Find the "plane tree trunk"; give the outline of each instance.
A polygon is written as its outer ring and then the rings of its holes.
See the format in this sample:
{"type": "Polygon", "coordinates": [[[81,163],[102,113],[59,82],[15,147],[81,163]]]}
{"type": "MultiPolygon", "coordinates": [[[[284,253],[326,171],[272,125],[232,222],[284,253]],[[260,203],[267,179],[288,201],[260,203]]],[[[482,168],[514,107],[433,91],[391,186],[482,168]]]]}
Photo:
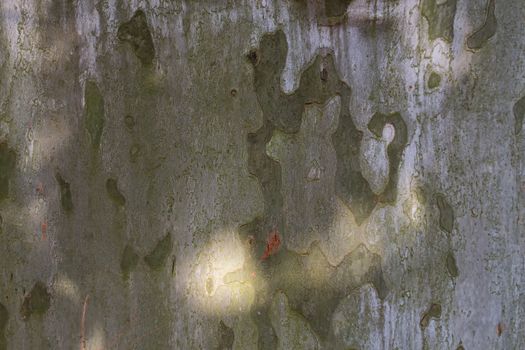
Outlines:
{"type": "Polygon", "coordinates": [[[500,0],[354,0],[128,1],[106,0],[3,0],[0,11],[0,349],[525,349],[525,222],[525,63],[525,2],[500,0]]]}

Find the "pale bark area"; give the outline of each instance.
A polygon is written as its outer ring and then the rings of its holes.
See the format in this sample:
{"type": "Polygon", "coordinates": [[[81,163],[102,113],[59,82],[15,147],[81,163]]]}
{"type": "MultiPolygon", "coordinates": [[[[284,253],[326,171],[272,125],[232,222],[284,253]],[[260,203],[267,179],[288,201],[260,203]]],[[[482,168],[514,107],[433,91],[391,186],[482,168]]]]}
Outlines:
{"type": "Polygon", "coordinates": [[[0,15],[0,349],[461,349],[525,349],[525,126],[525,2],[507,0],[396,0],[323,1],[29,0],[1,0],[0,15]],[[277,232],[281,243],[278,251],[265,255],[266,239],[277,232]]]}

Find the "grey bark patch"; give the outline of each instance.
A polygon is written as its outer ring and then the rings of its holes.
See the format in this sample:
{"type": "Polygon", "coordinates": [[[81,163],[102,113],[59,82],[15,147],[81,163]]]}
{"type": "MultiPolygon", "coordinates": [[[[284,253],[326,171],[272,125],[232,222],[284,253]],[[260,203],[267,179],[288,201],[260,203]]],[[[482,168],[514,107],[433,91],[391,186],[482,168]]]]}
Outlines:
{"type": "Polygon", "coordinates": [[[277,348],[278,339],[272,326],[268,310],[268,306],[263,308],[257,308],[257,317],[253,316],[253,318],[256,323],[258,332],[258,340],[256,349],[265,350],[272,350],[277,348]]]}
{"type": "Polygon", "coordinates": [[[326,349],[374,349],[379,348],[376,335],[380,333],[383,328],[383,318],[384,312],[383,305],[380,301],[374,288],[369,285],[365,285],[359,288],[351,290],[340,302],[331,318],[331,335],[333,339],[333,344],[326,349]]]}
{"type": "Polygon", "coordinates": [[[264,124],[257,132],[248,135],[249,171],[258,178],[262,188],[266,204],[264,217],[252,225],[255,230],[253,234],[264,240],[264,235],[275,227],[281,232],[286,232],[282,222],[281,165],[266,154],[266,145],[270,140],[275,129],[288,133],[297,133],[300,127],[304,105],[308,103],[324,104],[328,99],[336,95],[341,95],[341,108],[339,126],[332,139],[337,155],[336,193],[351,210],[359,223],[369,216],[376,203],[374,195],[361,172],[359,161],[359,149],[362,137],[348,112],[351,89],[340,80],[331,55],[319,56],[308,67],[301,76],[299,88],[292,94],[284,94],[280,87],[280,77],[287,56],[287,43],[283,33],[279,31],[274,34],[263,35],[258,51],[251,50],[250,60],[254,65],[255,74],[254,83],[260,106],[263,110],[264,124]]]}
{"type": "Polygon", "coordinates": [[[71,194],[70,183],[64,180],[60,173],[57,173],[56,176],[55,176],[59,186],[60,196],[60,200],[62,208],[67,212],[71,212],[73,209],[72,195],[71,194]]]}
{"type": "Polygon", "coordinates": [[[338,79],[338,75],[331,55],[317,56],[302,74],[299,87],[293,94],[285,94],[281,88],[281,73],[284,68],[288,49],[286,38],[282,31],[278,31],[272,34],[265,34],[261,39],[259,49],[251,50],[247,57],[254,66],[254,88],[263,113],[264,123],[258,131],[249,134],[247,139],[249,156],[248,161],[249,172],[258,178],[263,193],[265,204],[265,211],[263,217],[256,220],[248,225],[251,234],[257,237],[257,241],[265,241],[267,233],[276,228],[281,232],[286,231],[283,225],[283,200],[281,192],[282,181],[280,164],[268,156],[266,152],[266,147],[275,129],[287,133],[297,133],[300,127],[305,104],[312,103],[323,104],[338,93],[342,100],[341,110],[348,110],[348,102],[350,94],[350,88],[338,79]]]}
{"type": "Polygon", "coordinates": [[[433,71],[430,75],[430,76],[427,83],[428,88],[431,89],[431,90],[436,88],[439,87],[439,86],[441,82],[441,77],[438,73],[434,72],[433,71]]]}
{"type": "Polygon", "coordinates": [[[440,38],[448,42],[452,42],[454,34],[454,20],[456,12],[456,6],[457,0],[448,0],[441,3],[437,0],[423,0],[421,4],[421,13],[428,23],[428,35],[430,40],[434,40],[440,38]]]}
{"type": "Polygon", "coordinates": [[[515,134],[517,135],[521,132],[523,124],[523,122],[525,118],[525,96],[524,96],[516,102],[513,108],[513,112],[515,120],[515,134]]]}
{"type": "Polygon", "coordinates": [[[85,126],[89,134],[92,146],[95,148],[99,147],[105,122],[105,110],[103,97],[97,85],[94,81],[86,81],[84,96],[85,100],[85,114],[86,112],[85,126]]]}
{"type": "Polygon", "coordinates": [[[330,320],[341,299],[347,296],[348,292],[369,283],[377,292],[379,299],[384,300],[388,294],[388,288],[384,279],[381,263],[381,256],[371,252],[363,245],[359,246],[344,257],[339,265],[333,266],[329,263],[319,247],[319,243],[314,243],[306,254],[299,254],[283,248],[268,264],[265,275],[269,276],[268,285],[271,291],[283,291],[289,297],[290,305],[304,316],[316,333],[323,338],[328,337],[330,320]]]}
{"type": "Polygon", "coordinates": [[[229,327],[221,320],[219,323],[218,333],[219,337],[219,345],[217,349],[218,350],[229,350],[233,348],[233,345],[235,337],[233,329],[229,327]]]}
{"type": "Polygon", "coordinates": [[[318,338],[303,315],[291,306],[286,294],[282,291],[277,291],[273,298],[269,312],[270,319],[276,335],[278,339],[278,345],[275,349],[282,350],[314,350],[319,349],[319,343],[318,338]]]}
{"type": "Polygon", "coordinates": [[[439,224],[442,229],[450,234],[452,232],[454,224],[454,213],[453,209],[442,194],[436,194],[436,201],[439,211],[439,224]]]}
{"type": "Polygon", "coordinates": [[[341,200],[350,208],[358,225],[361,225],[370,215],[377,203],[377,197],[373,192],[363,174],[361,170],[359,158],[359,152],[363,134],[355,125],[350,114],[346,113],[340,117],[338,128],[332,137],[332,142],[335,148],[337,160],[336,179],[336,193],[341,200]]]}
{"type": "Polygon", "coordinates": [[[441,317],[442,309],[440,304],[433,303],[429,308],[424,314],[420,321],[420,327],[423,329],[427,328],[432,318],[433,319],[437,319],[441,317]]]}
{"type": "Polygon", "coordinates": [[[118,188],[117,180],[110,178],[106,180],[106,190],[108,195],[113,202],[120,206],[124,206],[126,202],[125,198],[118,188]]]}
{"type": "Polygon", "coordinates": [[[0,350],[7,350],[7,340],[5,334],[5,330],[6,330],[9,317],[9,314],[7,309],[4,305],[0,303],[0,350]]]}
{"type": "Polygon", "coordinates": [[[130,272],[135,269],[138,263],[139,259],[139,257],[135,250],[130,244],[126,245],[122,254],[120,265],[121,271],[123,274],[126,279],[128,277],[130,272]]]}
{"type": "Polygon", "coordinates": [[[489,0],[487,8],[487,13],[486,18],[483,25],[471,35],[467,39],[467,47],[473,50],[477,50],[481,49],[490,38],[495,35],[497,27],[497,21],[495,15],[495,0],[489,0]]]}
{"type": "Polygon", "coordinates": [[[10,148],[6,142],[2,142],[0,145],[0,201],[1,201],[9,197],[9,185],[10,179],[15,169],[17,156],[14,150],[10,148]]]}
{"type": "Polygon", "coordinates": [[[172,247],[172,240],[171,233],[169,233],[157,243],[155,247],[148,255],[144,257],[144,260],[148,266],[152,269],[160,269],[165,263],[171,251],[172,247]]]}
{"type": "MultiPolygon", "coordinates": [[[[336,156],[331,137],[337,126],[337,119],[340,114],[340,98],[337,96],[332,98],[323,106],[313,103],[305,106],[300,129],[297,134],[286,134],[277,130],[273,131],[273,137],[267,145],[266,154],[281,164],[282,174],[282,184],[281,193],[283,197],[283,214],[283,224],[286,229],[286,234],[282,240],[290,250],[303,251],[307,250],[313,241],[319,240],[323,246],[336,237],[346,240],[346,231],[334,224],[334,218],[337,214],[337,210],[344,211],[346,215],[351,216],[348,209],[340,207],[335,192],[334,184],[336,169],[336,156]]],[[[342,244],[335,254],[331,250],[330,255],[338,255],[340,259],[347,252],[342,244]]]]}
{"type": "Polygon", "coordinates": [[[446,267],[450,275],[455,278],[459,276],[459,272],[454,255],[452,252],[449,252],[446,257],[446,267]]]}
{"type": "Polygon", "coordinates": [[[408,134],[407,127],[400,113],[395,113],[387,115],[379,113],[374,114],[368,125],[369,130],[378,137],[381,137],[384,128],[386,124],[390,124],[394,126],[395,132],[394,138],[387,147],[387,152],[389,160],[389,181],[384,191],[379,196],[379,201],[385,203],[392,204],[396,201],[397,195],[397,189],[399,174],[399,168],[404,150],[407,144],[408,138],[408,134]]]}
{"type": "Polygon", "coordinates": [[[273,128],[269,122],[266,122],[256,133],[248,134],[248,155],[249,153],[248,166],[249,172],[257,177],[263,193],[265,206],[264,218],[255,220],[249,224],[245,225],[244,229],[260,239],[264,239],[264,233],[269,232],[274,225],[280,226],[281,216],[280,212],[283,204],[283,199],[280,191],[281,185],[281,168],[278,162],[270,158],[266,153],[266,144],[270,141],[273,128]]]}
{"type": "Polygon", "coordinates": [[[340,80],[331,55],[319,56],[310,64],[301,76],[299,87],[292,95],[283,93],[280,86],[280,76],[285,64],[288,48],[285,36],[281,30],[273,34],[267,34],[262,37],[259,49],[250,51],[249,57],[254,66],[254,86],[264,117],[263,126],[254,133],[248,135],[249,172],[257,177],[262,188],[265,201],[265,210],[264,217],[251,224],[252,234],[264,241],[266,233],[277,227],[280,232],[286,233],[283,223],[281,184],[281,165],[266,154],[266,147],[275,129],[287,133],[297,133],[300,127],[305,103],[324,104],[328,99],[336,95],[341,96],[341,105],[338,128],[332,137],[337,159],[336,182],[336,194],[351,210],[358,224],[367,219],[379,200],[390,203],[395,202],[399,162],[407,140],[407,128],[399,113],[389,115],[375,114],[370,126],[373,130],[376,124],[382,128],[386,122],[392,123],[396,129],[396,135],[387,152],[390,159],[390,179],[384,193],[378,196],[373,193],[360,168],[359,151],[363,135],[356,127],[351,116],[348,112],[351,89],[340,80]]]}
{"type": "Polygon", "coordinates": [[[378,202],[393,204],[397,197],[397,189],[399,170],[403,152],[406,146],[408,136],[406,123],[398,112],[388,115],[376,112],[368,124],[369,130],[377,137],[381,137],[386,124],[394,125],[395,133],[394,137],[386,149],[389,160],[389,177],[387,185],[381,194],[377,195],[373,192],[363,175],[359,163],[359,148],[361,143],[362,135],[353,122],[350,115],[343,115],[339,122],[339,126],[333,137],[333,142],[336,152],[338,161],[336,179],[336,190],[340,198],[349,205],[355,217],[357,224],[360,225],[368,218],[378,202]]]}
{"type": "Polygon", "coordinates": [[[395,131],[394,138],[387,147],[387,153],[389,160],[389,177],[387,185],[381,194],[376,195],[363,175],[359,163],[359,148],[361,144],[362,134],[356,127],[352,120],[350,115],[342,115],[339,122],[339,127],[332,137],[337,156],[336,190],[340,198],[349,206],[355,217],[357,224],[360,225],[368,218],[378,202],[393,204],[397,197],[397,188],[399,171],[402,155],[407,143],[408,134],[406,124],[398,112],[388,115],[376,112],[368,124],[369,130],[377,137],[381,137],[385,124],[393,124],[395,131]]]}
{"type": "Polygon", "coordinates": [[[147,66],[151,65],[155,55],[155,49],[150,30],[147,21],[145,13],[141,9],[138,9],[130,20],[120,25],[117,34],[118,39],[122,41],[130,44],[136,56],[141,61],[142,65],[147,66]]]}
{"type": "Polygon", "coordinates": [[[31,290],[24,298],[21,308],[20,312],[23,319],[27,319],[29,317],[34,314],[41,315],[45,313],[49,309],[50,305],[51,296],[48,291],[46,286],[42,281],[37,281],[34,285],[31,290]]]}

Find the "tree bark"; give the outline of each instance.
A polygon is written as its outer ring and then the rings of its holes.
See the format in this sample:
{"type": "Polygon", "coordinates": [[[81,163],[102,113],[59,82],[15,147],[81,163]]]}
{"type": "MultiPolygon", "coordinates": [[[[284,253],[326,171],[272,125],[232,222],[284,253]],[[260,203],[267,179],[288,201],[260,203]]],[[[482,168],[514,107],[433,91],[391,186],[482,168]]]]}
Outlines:
{"type": "Polygon", "coordinates": [[[525,24],[525,3],[519,1],[471,0],[313,0],[129,1],[107,0],[3,0],[0,11],[0,349],[525,349],[525,158],[525,24]]]}

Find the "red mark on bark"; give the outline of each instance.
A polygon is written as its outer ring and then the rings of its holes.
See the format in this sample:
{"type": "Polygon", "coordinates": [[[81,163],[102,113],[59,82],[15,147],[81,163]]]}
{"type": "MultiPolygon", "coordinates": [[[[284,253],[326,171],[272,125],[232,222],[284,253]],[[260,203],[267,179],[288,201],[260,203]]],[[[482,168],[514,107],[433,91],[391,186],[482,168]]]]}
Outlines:
{"type": "Polygon", "coordinates": [[[42,240],[46,240],[47,238],[47,221],[44,221],[41,225],[41,230],[42,240]]]}
{"type": "Polygon", "coordinates": [[[261,258],[261,260],[265,260],[269,258],[272,255],[279,249],[281,242],[281,241],[278,230],[274,229],[275,230],[271,231],[267,241],[265,250],[261,258]]]}

